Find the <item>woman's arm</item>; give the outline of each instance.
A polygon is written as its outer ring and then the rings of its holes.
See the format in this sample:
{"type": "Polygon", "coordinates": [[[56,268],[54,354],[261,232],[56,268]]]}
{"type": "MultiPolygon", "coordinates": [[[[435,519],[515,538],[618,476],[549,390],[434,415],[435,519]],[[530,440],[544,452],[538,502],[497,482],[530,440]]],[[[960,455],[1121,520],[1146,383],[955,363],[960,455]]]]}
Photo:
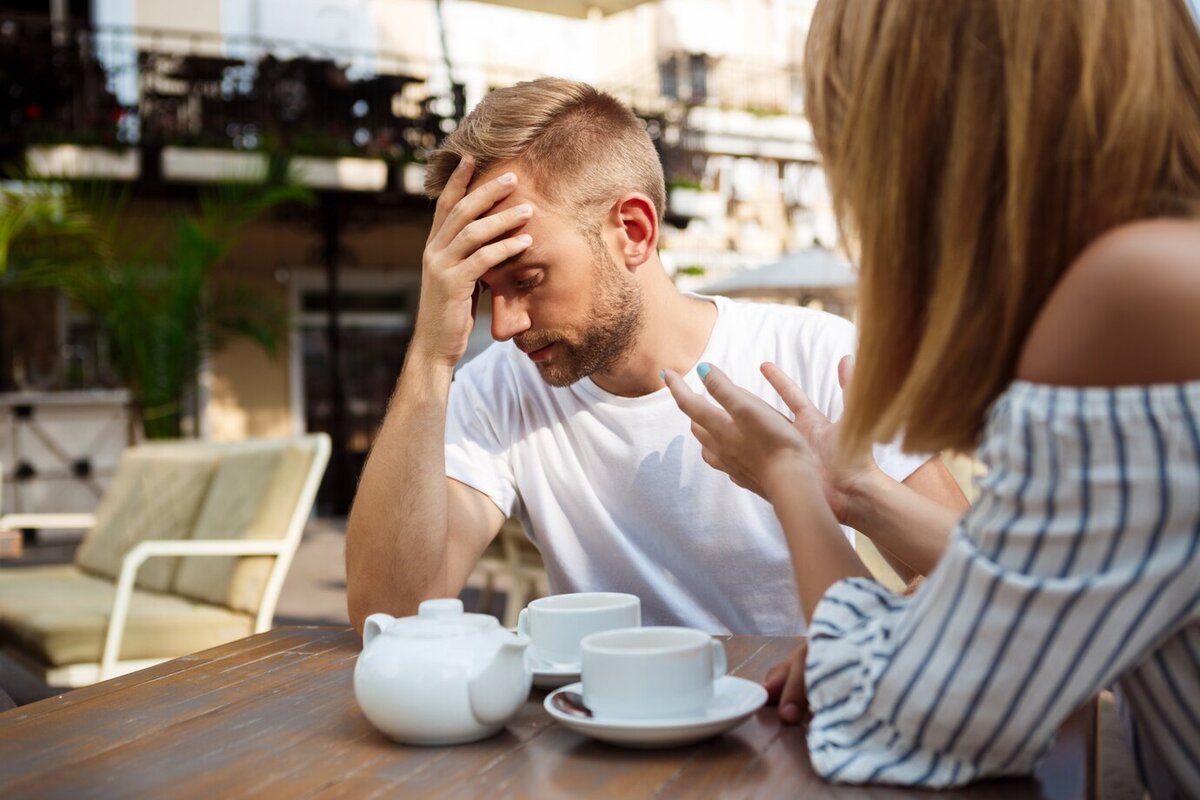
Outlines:
{"type": "MultiPolygon", "coordinates": [[[[945,491],[945,502],[938,502],[929,498],[932,491],[918,492],[908,482],[900,483],[878,470],[874,470],[849,489],[845,515],[841,522],[866,534],[894,567],[908,567],[900,575],[907,580],[929,574],[941,559],[953,528],[966,510],[966,502],[956,485],[951,493],[945,491]]],[[[940,476],[931,476],[931,482],[938,481],[940,476]]]]}
{"type": "Polygon", "coordinates": [[[721,405],[717,407],[689,388],[675,372],[665,371],[665,379],[680,409],[692,419],[692,431],[701,444],[704,462],[728,474],[734,483],[755,492],[772,503],[789,544],[802,610],[808,619],[829,585],[850,576],[871,577],[844,535],[825,495],[826,482],[820,476],[821,463],[806,440],[780,413],[753,394],[735,385],[718,369],[702,363],[701,376],[710,395],[721,405]]]}

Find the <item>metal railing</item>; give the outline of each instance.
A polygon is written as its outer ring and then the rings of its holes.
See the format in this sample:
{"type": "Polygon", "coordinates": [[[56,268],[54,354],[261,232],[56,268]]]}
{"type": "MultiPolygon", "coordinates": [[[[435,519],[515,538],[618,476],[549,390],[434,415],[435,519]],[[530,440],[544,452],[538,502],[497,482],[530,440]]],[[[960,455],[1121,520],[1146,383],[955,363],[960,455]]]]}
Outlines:
{"type": "MultiPolygon", "coordinates": [[[[46,18],[0,14],[0,83],[9,89],[0,95],[0,159],[10,160],[27,144],[66,142],[114,147],[179,145],[254,150],[274,148],[298,155],[379,157],[400,162],[420,159],[449,132],[474,100],[493,88],[538,76],[536,71],[508,65],[454,63],[448,74],[445,63],[396,53],[318,46],[265,37],[232,36],[180,30],[53,24],[46,18]]],[[[744,111],[758,116],[797,115],[802,108],[801,81],[795,68],[674,52],[654,64],[633,64],[609,74],[629,77],[598,82],[642,114],[663,150],[687,148],[687,111],[697,106],[744,111]]]]}

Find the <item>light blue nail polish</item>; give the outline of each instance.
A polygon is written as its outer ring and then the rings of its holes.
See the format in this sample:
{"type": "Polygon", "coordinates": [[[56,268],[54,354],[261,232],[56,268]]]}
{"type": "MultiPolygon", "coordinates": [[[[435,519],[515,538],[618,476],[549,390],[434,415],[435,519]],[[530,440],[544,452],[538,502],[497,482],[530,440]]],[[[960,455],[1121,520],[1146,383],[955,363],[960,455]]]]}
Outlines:
{"type": "Polygon", "coordinates": [[[707,362],[703,362],[698,365],[696,370],[701,380],[705,380],[710,371],[711,367],[707,362]]]}
{"type": "Polygon", "coordinates": [[[665,374],[665,370],[660,370],[659,373],[660,379],[661,379],[665,382],[666,375],[665,374]]]}

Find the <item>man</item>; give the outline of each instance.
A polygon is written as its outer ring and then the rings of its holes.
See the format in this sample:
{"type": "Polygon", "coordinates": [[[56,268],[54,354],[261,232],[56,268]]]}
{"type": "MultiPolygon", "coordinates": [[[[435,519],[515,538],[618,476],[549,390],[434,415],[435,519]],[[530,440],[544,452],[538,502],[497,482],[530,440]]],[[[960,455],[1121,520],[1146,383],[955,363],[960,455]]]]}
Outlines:
{"type": "MultiPolygon", "coordinates": [[[[757,370],[762,360],[776,361],[831,418],[842,412],[837,364],[854,346],[854,328],[841,318],[805,309],[735,303],[679,293],[664,271],[656,249],[665,194],[661,163],[640,121],[615,99],[579,82],[544,79],[492,92],[429,159],[426,190],[439,201],[424,255],[419,314],[398,386],[361,479],[347,531],[348,605],[356,627],[371,612],[412,613],[420,599],[456,595],[507,515],[516,514],[544,557],[552,591],[620,590],[640,596],[647,624],[684,624],[719,633],[791,634],[803,629],[787,547],[770,505],[705,464],[685,418],[662,383],[662,369],[692,375],[698,362],[718,363],[740,383],[787,410],[757,370]],[[471,331],[481,288],[490,295],[494,344],[453,377],[471,331]]],[[[941,463],[882,449],[875,456],[884,472],[946,505],[960,510],[966,502],[941,463]]],[[[830,485],[831,496],[849,497],[845,487],[830,485]]],[[[841,521],[853,522],[847,502],[841,521]]]]}

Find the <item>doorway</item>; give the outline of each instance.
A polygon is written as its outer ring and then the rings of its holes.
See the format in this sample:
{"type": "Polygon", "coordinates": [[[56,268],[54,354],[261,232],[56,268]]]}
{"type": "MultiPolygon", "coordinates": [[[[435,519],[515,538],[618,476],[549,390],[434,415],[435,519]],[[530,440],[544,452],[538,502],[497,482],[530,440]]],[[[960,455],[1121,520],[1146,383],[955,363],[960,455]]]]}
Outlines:
{"type": "MultiPolygon", "coordinates": [[[[419,290],[419,273],[346,271],[339,274],[339,318],[344,402],[342,424],[344,438],[334,437],[334,452],[316,499],[317,514],[324,516],[347,515],[357,481],[392,394],[412,335],[419,290]],[[336,469],[344,470],[345,480],[335,481],[336,469]]],[[[292,273],[292,308],[296,323],[292,336],[291,393],[292,419],[297,431],[332,433],[335,427],[328,331],[329,319],[325,280],[320,270],[292,273]]]]}

